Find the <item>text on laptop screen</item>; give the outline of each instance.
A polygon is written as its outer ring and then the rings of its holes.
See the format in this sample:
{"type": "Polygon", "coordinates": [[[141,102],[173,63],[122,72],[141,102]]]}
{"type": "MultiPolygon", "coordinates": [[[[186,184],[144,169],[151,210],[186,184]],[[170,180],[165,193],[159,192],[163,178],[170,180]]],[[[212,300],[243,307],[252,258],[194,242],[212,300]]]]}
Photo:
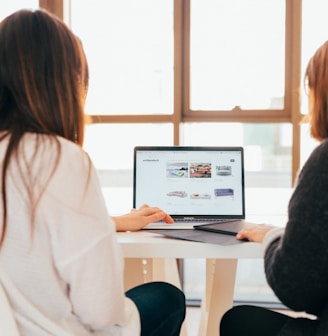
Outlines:
{"type": "Polygon", "coordinates": [[[134,161],[134,207],[138,208],[143,204],[159,207],[171,215],[202,215],[206,216],[210,215],[219,216],[231,215],[244,216],[244,182],[243,159],[243,149],[239,147],[233,148],[222,148],[176,147],[156,149],[136,147],[134,161]]]}

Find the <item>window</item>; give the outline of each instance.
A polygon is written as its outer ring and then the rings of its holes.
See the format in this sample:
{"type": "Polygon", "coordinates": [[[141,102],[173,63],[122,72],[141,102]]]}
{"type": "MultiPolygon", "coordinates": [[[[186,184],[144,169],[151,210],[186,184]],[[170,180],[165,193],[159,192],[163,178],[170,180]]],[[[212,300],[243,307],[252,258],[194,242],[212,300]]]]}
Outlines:
{"type": "Polygon", "coordinates": [[[85,136],[87,140],[84,146],[85,150],[89,153],[93,162],[99,171],[102,185],[106,187],[131,187],[133,182],[132,170],[133,160],[133,148],[137,145],[172,145],[172,134],[173,132],[171,124],[92,124],[87,126],[85,136]]]}
{"type": "Polygon", "coordinates": [[[231,110],[236,107],[251,110],[284,109],[285,69],[285,1],[281,0],[272,0],[268,1],[254,0],[249,1],[241,0],[226,1],[222,0],[192,0],[190,6],[190,110],[231,110]]]}
{"type": "Polygon", "coordinates": [[[227,144],[245,145],[249,157],[259,158],[260,162],[256,165],[249,163],[246,167],[250,174],[249,185],[256,186],[256,176],[285,176],[272,182],[266,177],[267,185],[288,186],[292,184],[292,162],[291,158],[292,128],[288,126],[290,111],[285,103],[285,29],[286,11],[285,2],[271,0],[264,3],[259,0],[229,2],[208,0],[176,1],[126,0],[119,2],[112,0],[97,1],[98,10],[88,1],[71,0],[70,21],[73,30],[82,39],[90,65],[90,84],[86,110],[93,118],[95,125],[88,126],[85,145],[98,168],[111,174],[119,169],[132,170],[131,154],[133,146],[143,144],[201,144],[206,137],[206,145],[227,144]],[[119,153],[111,145],[116,133],[123,136],[120,140],[124,150],[119,152],[121,158],[113,165],[110,159],[119,153]],[[105,156],[99,155],[100,142],[108,144],[105,156]],[[157,129],[154,138],[150,132],[148,138],[146,123],[157,129]],[[217,135],[222,133],[222,129],[228,131],[224,140],[217,135]],[[247,119],[250,124],[240,124],[247,119]],[[95,129],[101,129],[100,133],[94,132],[95,129]],[[130,162],[129,168],[124,162],[130,162]]]}
{"type": "Polygon", "coordinates": [[[90,89],[88,94],[86,110],[88,114],[102,115],[147,114],[173,114],[173,62],[174,58],[173,49],[173,2],[166,0],[125,0],[121,1],[111,0],[97,0],[97,8],[101,10],[95,10],[95,4],[91,1],[71,0],[71,26],[77,35],[82,39],[90,65],[90,89]]]}
{"type": "Polygon", "coordinates": [[[5,17],[15,11],[22,8],[30,8],[35,9],[39,7],[39,1],[37,0],[13,0],[9,1],[1,1],[0,4],[0,21],[5,17]]]}
{"type": "MultiPolygon", "coordinates": [[[[328,38],[328,27],[321,24],[326,21],[324,16],[328,9],[328,2],[324,0],[319,0],[315,2],[315,7],[310,0],[303,0],[302,3],[303,8],[302,11],[303,15],[302,20],[302,62],[302,77],[305,72],[306,67],[309,60],[319,46],[325,42],[328,38]]],[[[309,128],[307,124],[301,126],[301,164],[303,164],[313,149],[318,143],[309,137],[309,128]]],[[[302,114],[307,114],[308,101],[304,90],[302,90],[302,114]]]]}
{"type": "Polygon", "coordinates": [[[183,145],[201,145],[244,146],[245,155],[245,186],[253,188],[264,186],[272,188],[277,187],[289,187],[291,179],[291,162],[292,130],[291,125],[287,123],[246,123],[225,123],[210,122],[206,123],[183,123],[183,145]]]}

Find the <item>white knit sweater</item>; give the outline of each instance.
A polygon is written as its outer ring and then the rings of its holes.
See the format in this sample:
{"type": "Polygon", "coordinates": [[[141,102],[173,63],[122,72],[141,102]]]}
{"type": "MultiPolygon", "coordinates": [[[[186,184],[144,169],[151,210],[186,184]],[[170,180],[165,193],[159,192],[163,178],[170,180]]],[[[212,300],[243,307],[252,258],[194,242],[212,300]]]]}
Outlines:
{"type": "MultiPolygon", "coordinates": [[[[96,172],[86,153],[78,146],[62,138],[58,138],[59,146],[47,136],[37,136],[33,134],[26,134],[23,139],[19,148],[18,157],[11,161],[6,185],[7,189],[8,209],[6,238],[0,252],[0,277],[15,313],[19,328],[22,336],[113,335],[127,335],[132,336],[140,334],[139,314],[133,302],[124,296],[123,283],[123,260],[119,246],[116,240],[114,223],[108,215],[96,172]],[[31,229],[31,207],[36,204],[35,218],[31,229]],[[57,168],[53,170],[59,148],[60,159],[57,168]]],[[[0,142],[0,162],[2,163],[7,144],[6,140],[0,142]]],[[[4,214],[0,197],[0,218],[4,214]]]]}

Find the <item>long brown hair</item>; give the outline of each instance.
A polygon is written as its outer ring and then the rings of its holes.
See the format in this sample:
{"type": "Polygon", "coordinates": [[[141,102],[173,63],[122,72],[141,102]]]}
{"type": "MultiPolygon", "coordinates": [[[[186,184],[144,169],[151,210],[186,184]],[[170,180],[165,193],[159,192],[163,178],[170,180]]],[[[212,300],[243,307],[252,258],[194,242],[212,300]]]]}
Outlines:
{"type": "Polygon", "coordinates": [[[310,123],[310,133],[313,138],[320,141],[328,137],[328,40],[320,47],[319,47],[308,63],[305,74],[305,83],[309,90],[310,108],[308,118],[307,118],[310,123]]]}
{"type": "MultiPolygon", "coordinates": [[[[64,23],[58,18],[44,10],[20,10],[10,15],[0,22],[0,123],[1,141],[7,136],[9,142],[4,158],[1,178],[2,184],[3,227],[0,239],[0,245],[5,237],[7,214],[6,175],[11,156],[16,155],[21,138],[28,132],[51,136],[55,142],[57,136],[61,136],[81,146],[83,145],[85,120],[84,105],[88,83],[88,67],[86,58],[80,41],[64,23]]],[[[59,159],[58,153],[57,164],[59,159]]]]}

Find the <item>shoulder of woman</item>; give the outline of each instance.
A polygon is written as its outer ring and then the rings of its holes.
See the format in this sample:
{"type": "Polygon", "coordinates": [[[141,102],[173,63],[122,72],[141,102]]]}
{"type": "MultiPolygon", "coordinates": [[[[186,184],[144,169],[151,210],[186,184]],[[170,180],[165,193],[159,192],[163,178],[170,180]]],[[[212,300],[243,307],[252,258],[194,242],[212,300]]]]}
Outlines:
{"type": "Polygon", "coordinates": [[[72,174],[83,175],[89,175],[91,170],[95,170],[93,164],[88,154],[78,145],[70,141],[60,137],[57,137],[59,144],[59,154],[58,167],[63,170],[69,172],[72,177],[72,174]]]}
{"type": "Polygon", "coordinates": [[[20,144],[18,155],[19,160],[23,162],[22,167],[28,164],[29,170],[39,174],[44,174],[46,178],[53,174],[53,172],[61,172],[65,174],[69,173],[72,178],[84,175],[88,176],[92,167],[92,163],[87,153],[78,145],[64,138],[57,136],[53,136],[31,133],[24,134],[24,136],[20,144]]]}
{"type": "Polygon", "coordinates": [[[328,139],[325,139],[319,144],[315,147],[310,156],[310,158],[313,157],[317,156],[324,157],[328,158],[328,139]]]}
{"type": "Polygon", "coordinates": [[[26,133],[22,138],[19,146],[19,150],[24,152],[27,157],[31,154],[32,155],[42,155],[56,153],[59,149],[62,153],[67,154],[65,153],[80,155],[83,153],[84,156],[85,154],[84,150],[78,145],[62,137],[50,135],[33,133],[26,133]]]}
{"type": "Polygon", "coordinates": [[[328,164],[328,139],[322,142],[317,146],[313,150],[304,164],[299,173],[297,180],[297,185],[302,180],[305,175],[307,179],[312,179],[318,177],[322,175],[326,175],[328,172],[326,169],[326,164],[328,164]]]}

